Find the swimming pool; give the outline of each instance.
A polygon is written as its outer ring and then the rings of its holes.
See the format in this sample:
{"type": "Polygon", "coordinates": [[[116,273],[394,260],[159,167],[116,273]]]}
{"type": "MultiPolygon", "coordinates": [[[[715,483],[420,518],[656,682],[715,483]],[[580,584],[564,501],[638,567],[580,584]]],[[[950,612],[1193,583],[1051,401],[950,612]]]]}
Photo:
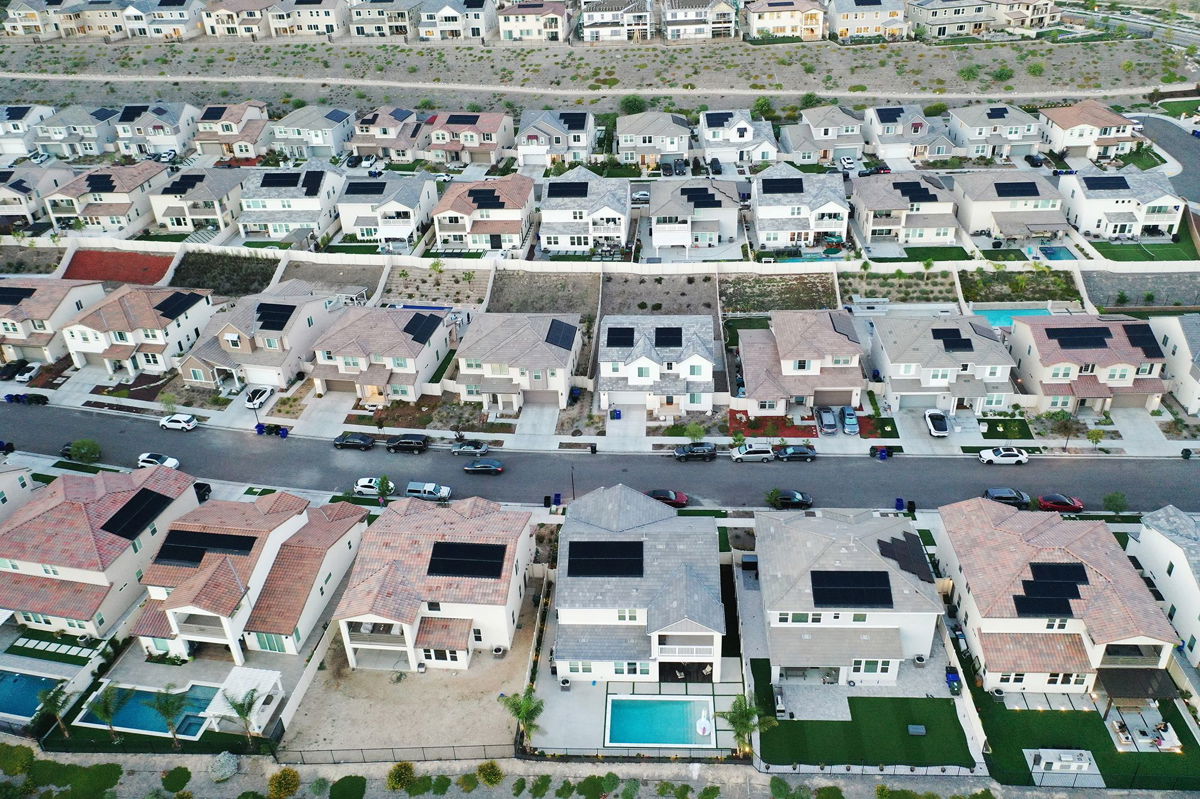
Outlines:
{"type": "Polygon", "coordinates": [[[40,692],[54,687],[59,681],[58,679],[4,670],[0,670],[0,714],[27,719],[32,718],[40,704],[38,696],[40,692]]]}
{"type": "Polygon", "coordinates": [[[975,310],[974,313],[987,319],[993,327],[1012,327],[1013,317],[1030,316],[1039,316],[1050,315],[1050,311],[1044,308],[1038,309],[997,309],[975,310]]]}
{"type": "Polygon", "coordinates": [[[1059,246],[1041,246],[1039,249],[1045,259],[1053,261],[1066,260],[1077,260],[1076,256],[1067,247],[1059,246]]]}
{"type": "Polygon", "coordinates": [[[715,745],[713,702],[708,698],[653,696],[619,696],[609,698],[606,746],[711,747],[715,745]],[[702,717],[708,720],[708,734],[697,733],[697,723],[702,717]]]}
{"type": "MultiPolygon", "coordinates": [[[[152,707],[155,692],[139,689],[132,689],[133,696],[122,706],[113,719],[113,726],[119,730],[156,735],[169,735],[165,721],[152,707]]],[[[186,691],[187,699],[184,709],[177,720],[177,732],[180,737],[199,737],[208,720],[198,714],[206,709],[219,690],[216,686],[192,683],[186,691]]],[[[75,723],[106,728],[106,724],[94,715],[90,706],[75,723]]],[[[131,689],[117,686],[123,690],[131,689]]]]}

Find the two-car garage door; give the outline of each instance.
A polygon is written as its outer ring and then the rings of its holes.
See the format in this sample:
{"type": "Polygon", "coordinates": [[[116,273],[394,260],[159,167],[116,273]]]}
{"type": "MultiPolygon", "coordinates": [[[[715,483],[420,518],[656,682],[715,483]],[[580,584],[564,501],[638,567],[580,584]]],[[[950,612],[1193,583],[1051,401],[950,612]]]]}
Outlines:
{"type": "Polygon", "coordinates": [[[899,409],[924,409],[937,407],[938,394],[906,394],[900,396],[899,405],[899,409]]]}
{"type": "Polygon", "coordinates": [[[853,389],[839,390],[828,389],[824,390],[818,389],[814,393],[813,404],[817,406],[842,406],[849,405],[853,398],[853,389]]]}

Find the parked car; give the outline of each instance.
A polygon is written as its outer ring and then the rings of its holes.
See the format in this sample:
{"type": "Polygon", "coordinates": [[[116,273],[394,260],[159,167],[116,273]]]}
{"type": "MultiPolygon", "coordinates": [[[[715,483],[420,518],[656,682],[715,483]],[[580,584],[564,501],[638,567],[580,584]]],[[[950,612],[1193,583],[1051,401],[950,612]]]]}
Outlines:
{"type": "Polygon", "coordinates": [[[950,433],[948,420],[945,414],[941,410],[935,409],[927,409],[924,414],[925,422],[931,436],[936,437],[948,437],[950,433]]]}
{"type": "Polygon", "coordinates": [[[193,484],[193,488],[199,503],[203,503],[208,500],[212,492],[212,488],[211,484],[204,482],[197,482],[193,484]]]}
{"type": "Polygon", "coordinates": [[[1079,498],[1057,493],[1039,496],[1037,502],[1040,510],[1061,512],[1066,513],[1077,513],[1084,510],[1084,503],[1079,498]]]}
{"type": "Polygon", "coordinates": [[[137,459],[137,468],[142,468],[158,466],[175,469],[179,467],[180,463],[178,459],[158,453],[148,452],[139,455],[137,459]]]}
{"type": "Polygon", "coordinates": [[[892,169],[885,164],[881,164],[873,167],[873,174],[892,174],[892,169]]]}
{"type": "Polygon", "coordinates": [[[678,175],[684,176],[688,174],[689,168],[688,162],[686,158],[675,158],[673,164],[675,173],[678,175]]]}
{"type": "Polygon", "coordinates": [[[481,456],[485,455],[489,452],[490,448],[486,442],[479,440],[465,440],[452,445],[451,450],[451,454],[456,455],[462,455],[481,456]]]}
{"type": "Polygon", "coordinates": [[[843,406],[840,410],[841,421],[842,425],[842,431],[847,435],[857,436],[860,432],[856,410],[851,406],[843,406]]]}
{"type": "Polygon", "coordinates": [[[756,443],[746,442],[739,446],[730,450],[730,457],[736,463],[740,463],[746,460],[759,460],[764,463],[775,459],[775,454],[770,444],[766,443],[756,443]]]}
{"type": "Polygon", "coordinates": [[[674,176],[674,170],[670,162],[666,161],[662,161],[660,165],[661,171],[662,176],[674,176]]]}
{"type": "Polygon", "coordinates": [[[675,447],[673,454],[676,460],[681,462],[691,460],[714,461],[716,456],[716,444],[711,442],[695,442],[675,447]]]}
{"type": "Polygon", "coordinates": [[[27,383],[41,373],[44,363],[39,361],[28,362],[16,375],[15,378],[16,382],[27,383]]]}
{"type": "Polygon", "coordinates": [[[1029,154],[1025,156],[1025,161],[1031,166],[1037,168],[1045,166],[1048,162],[1044,157],[1038,154],[1029,154]]]}
{"type": "Polygon", "coordinates": [[[172,162],[177,156],[177,152],[173,149],[169,149],[158,156],[157,160],[161,163],[168,164],[172,162]]]}
{"type": "Polygon", "coordinates": [[[504,472],[504,465],[500,460],[492,458],[478,458],[469,462],[463,467],[463,471],[472,474],[480,474],[499,475],[504,472]]]}
{"type": "Polygon", "coordinates": [[[12,380],[30,363],[25,359],[18,359],[9,362],[0,367],[0,381],[7,381],[12,380]]]}
{"type": "Polygon", "coordinates": [[[408,497],[432,501],[448,501],[453,493],[450,487],[428,482],[413,481],[407,484],[404,494],[408,497]]]}
{"type": "Polygon", "coordinates": [[[827,406],[819,406],[815,410],[817,424],[820,434],[825,435],[837,435],[839,428],[837,416],[831,407],[827,406]]]}
{"type": "Polygon", "coordinates": [[[274,392],[273,387],[260,387],[251,390],[247,393],[245,401],[245,407],[252,409],[257,409],[263,406],[274,392]]]}
{"type": "Polygon", "coordinates": [[[689,498],[684,492],[665,489],[655,489],[644,492],[648,496],[674,508],[682,508],[687,506],[689,498]]]}
{"type": "Polygon", "coordinates": [[[713,175],[723,175],[723,168],[719,159],[714,157],[715,158],[710,159],[709,165],[710,173],[713,175]]]}
{"type": "Polygon", "coordinates": [[[812,507],[813,503],[812,496],[804,492],[793,490],[778,490],[778,493],[772,499],[770,503],[774,508],[782,510],[787,509],[795,509],[806,510],[812,507]]]}
{"type": "MultiPolygon", "coordinates": [[[[353,489],[353,494],[357,496],[373,496],[378,497],[380,494],[380,479],[376,477],[365,477],[357,480],[353,489]]],[[[393,496],[396,492],[396,487],[394,483],[388,486],[388,496],[393,496]]]]}
{"type": "Polygon", "coordinates": [[[49,161],[51,156],[49,154],[42,152],[35,152],[30,155],[29,159],[33,164],[40,165],[44,164],[49,161]]]}
{"type": "Polygon", "coordinates": [[[435,181],[439,183],[451,182],[453,179],[453,175],[446,173],[434,173],[431,175],[435,181]]]}
{"type": "Polygon", "coordinates": [[[195,416],[188,414],[173,414],[160,419],[160,429],[173,429],[185,431],[191,431],[197,427],[198,421],[195,416]]]}
{"type": "Polygon", "coordinates": [[[361,166],[368,169],[374,168],[378,160],[376,156],[371,154],[368,154],[361,157],[361,166]]]}
{"type": "Polygon", "coordinates": [[[334,449],[342,449],[348,447],[357,448],[363,451],[371,450],[375,444],[375,439],[370,435],[364,433],[352,432],[346,432],[337,436],[333,441],[334,449]]]}
{"type": "Polygon", "coordinates": [[[631,194],[631,201],[634,203],[648,203],[650,199],[650,192],[646,191],[636,191],[631,194]]]}
{"type": "Polygon", "coordinates": [[[988,488],[980,495],[984,498],[1020,509],[1028,509],[1030,501],[1030,495],[1016,489],[1004,487],[988,488]]]}
{"type": "Polygon", "coordinates": [[[405,435],[395,436],[388,439],[385,444],[387,452],[392,453],[402,452],[414,454],[422,453],[427,450],[430,442],[430,438],[422,434],[403,434],[405,435]]]}
{"type": "Polygon", "coordinates": [[[848,156],[839,157],[839,165],[844,170],[853,170],[855,167],[855,159],[848,156]]]}
{"type": "Polygon", "coordinates": [[[1021,449],[1012,447],[999,447],[985,450],[978,453],[980,462],[986,464],[1026,464],[1029,459],[1028,453],[1021,449]]]}
{"type": "Polygon", "coordinates": [[[357,168],[361,166],[363,162],[363,157],[358,155],[352,155],[347,158],[346,166],[350,168],[357,168]]]}
{"type": "Polygon", "coordinates": [[[789,445],[775,448],[774,453],[776,459],[784,461],[789,461],[798,460],[806,462],[812,462],[817,456],[816,451],[811,447],[803,445],[789,445]]]}

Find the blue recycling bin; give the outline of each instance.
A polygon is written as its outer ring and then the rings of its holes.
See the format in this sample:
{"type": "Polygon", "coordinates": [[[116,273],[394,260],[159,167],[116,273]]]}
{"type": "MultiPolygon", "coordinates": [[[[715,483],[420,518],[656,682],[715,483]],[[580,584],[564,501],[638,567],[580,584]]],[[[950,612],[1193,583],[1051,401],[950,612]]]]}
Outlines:
{"type": "Polygon", "coordinates": [[[553,506],[560,506],[562,503],[562,497],[561,493],[555,493],[553,496],[553,506]]]}
{"type": "Polygon", "coordinates": [[[264,435],[266,426],[265,424],[260,422],[255,425],[255,430],[257,435],[264,435]]]}
{"type": "Polygon", "coordinates": [[[288,436],[288,429],[280,426],[279,435],[280,439],[286,439],[288,436]]]}
{"type": "Polygon", "coordinates": [[[5,402],[10,403],[14,403],[16,400],[16,394],[8,393],[4,395],[5,402]]]}
{"type": "MultiPolygon", "coordinates": [[[[880,461],[886,461],[889,457],[889,450],[885,447],[881,447],[878,452],[878,456],[880,461]]],[[[898,503],[901,501],[900,498],[896,498],[898,503]]],[[[897,507],[897,510],[902,510],[902,507],[897,507]]]]}
{"type": "Polygon", "coordinates": [[[613,409],[613,420],[620,420],[622,417],[622,411],[619,409],[613,409]]]}

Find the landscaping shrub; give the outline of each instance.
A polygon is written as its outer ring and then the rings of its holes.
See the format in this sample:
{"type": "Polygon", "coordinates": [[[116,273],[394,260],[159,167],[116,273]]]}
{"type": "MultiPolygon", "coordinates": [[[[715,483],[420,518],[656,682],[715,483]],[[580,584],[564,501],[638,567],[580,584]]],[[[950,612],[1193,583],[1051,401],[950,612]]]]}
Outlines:
{"type": "Polygon", "coordinates": [[[100,764],[86,767],[46,760],[35,760],[28,769],[29,783],[39,788],[51,786],[64,787],[69,789],[55,795],[57,799],[92,799],[103,794],[107,790],[116,786],[123,772],[122,766],[114,763],[100,764]]]}
{"type": "Polygon", "coordinates": [[[415,769],[412,763],[408,762],[401,762],[395,764],[389,771],[386,782],[388,790],[395,791],[405,790],[416,779],[415,769]]]}
{"type": "Polygon", "coordinates": [[[256,791],[246,791],[239,795],[236,799],[268,799],[264,795],[256,791]]]}
{"type": "Polygon", "coordinates": [[[21,784],[5,782],[0,784],[0,799],[25,799],[26,795],[21,784]]]}
{"type": "Polygon", "coordinates": [[[278,266],[278,260],[269,257],[235,256],[211,253],[191,252],[184,256],[177,267],[169,285],[176,287],[207,288],[220,295],[231,296],[242,296],[259,292],[266,288],[278,266]]]}
{"type": "Polygon", "coordinates": [[[194,795],[192,791],[186,790],[182,790],[175,793],[174,799],[194,799],[194,795]]]}
{"type": "Polygon", "coordinates": [[[298,792],[301,782],[299,772],[291,767],[286,767],[271,775],[268,781],[268,793],[269,799],[287,799],[298,792]]]}
{"type": "Polygon", "coordinates": [[[605,794],[611,794],[617,790],[621,783],[620,777],[616,774],[612,772],[607,772],[602,779],[602,789],[605,794]]]}
{"type": "Polygon", "coordinates": [[[490,787],[494,787],[500,784],[504,778],[504,773],[500,766],[493,760],[489,760],[479,765],[477,772],[479,779],[486,785],[490,787]]]}
{"type": "Polygon", "coordinates": [[[478,787],[479,781],[478,777],[473,773],[468,773],[460,776],[454,783],[465,793],[470,793],[478,787]]]}
{"type": "Polygon", "coordinates": [[[621,791],[621,799],[636,799],[640,792],[640,784],[638,780],[634,779],[630,779],[625,781],[624,785],[621,791]]]}
{"type": "Polygon", "coordinates": [[[438,775],[433,781],[432,794],[440,796],[445,795],[452,783],[451,779],[444,775],[438,775]]]}
{"type": "Polygon", "coordinates": [[[720,787],[715,785],[711,785],[704,788],[698,795],[699,799],[717,799],[720,793],[720,787]]]}
{"type": "Polygon", "coordinates": [[[322,797],[326,796],[330,790],[330,784],[329,780],[323,777],[318,777],[311,782],[309,786],[309,791],[313,796],[322,797]]]}
{"type": "Polygon", "coordinates": [[[674,792],[675,788],[674,784],[670,782],[660,782],[657,788],[657,796],[664,797],[671,796],[674,792]]]}
{"type": "Polygon", "coordinates": [[[332,784],[329,791],[329,799],[363,799],[366,791],[366,778],[358,775],[349,775],[341,778],[332,784]]]}
{"type": "Polygon", "coordinates": [[[432,788],[433,781],[431,776],[427,775],[422,775],[413,780],[406,790],[410,796],[419,796],[428,793],[432,788]]]}
{"type": "Polygon", "coordinates": [[[512,788],[512,795],[515,797],[520,796],[525,791],[526,785],[526,778],[520,777],[514,781],[512,788]]]}
{"type": "Polygon", "coordinates": [[[34,762],[34,752],[29,746],[0,744],[0,769],[6,776],[14,776],[27,773],[34,762]]]}
{"type": "Polygon", "coordinates": [[[791,795],[791,787],[789,783],[781,777],[776,776],[771,778],[770,783],[770,790],[771,796],[775,799],[788,799],[791,795]]]}
{"type": "Polygon", "coordinates": [[[187,768],[182,766],[178,766],[162,773],[161,780],[163,788],[169,792],[176,793],[184,789],[191,779],[191,771],[187,768]]]}
{"type": "Polygon", "coordinates": [[[564,780],[554,794],[561,799],[567,799],[574,793],[574,785],[568,780],[564,780]]]}
{"type": "Polygon", "coordinates": [[[602,781],[600,777],[595,775],[591,775],[581,781],[576,785],[575,792],[586,799],[600,799],[601,795],[608,792],[603,790],[602,781]]]}
{"type": "Polygon", "coordinates": [[[674,795],[675,799],[688,799],[692,789],[691,786],[685,783],[680,783],[676,788],[674,795]]]}
{"type": "Polygon", "coordinates": [[[815,793],[815,799],[844,799],[844,794],[840,787],[831,785],[818,788],[815,793]]]}
{"type": "Polygon", "coordinates": [[[530,794],[533,799],[542,799],[548,791],[553,779],[548,775],[540,775],[534,781],[530,789],[530,794]]]}

